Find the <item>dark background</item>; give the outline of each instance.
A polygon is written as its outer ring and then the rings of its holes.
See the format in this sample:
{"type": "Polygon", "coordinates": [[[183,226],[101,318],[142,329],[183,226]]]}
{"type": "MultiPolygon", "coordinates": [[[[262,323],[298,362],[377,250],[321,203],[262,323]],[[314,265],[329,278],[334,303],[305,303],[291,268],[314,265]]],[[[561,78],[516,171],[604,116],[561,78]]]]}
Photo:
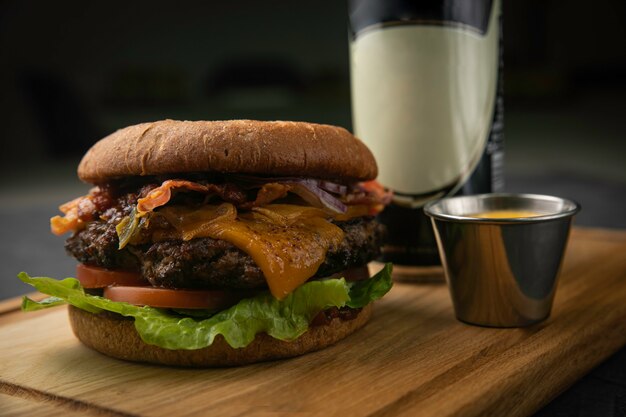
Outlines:
{"type": "MultiPolygon", "coordinates": [[[[344,0],[189,2],[43,2],[14,0],[0,3],[0,299],[30,291],[14,278],[18,271],[58,277],[72,275],[74,262],[63,254],[62,239],[48,234],[48,220],[59,204],[83,193],[88,187],[75,179],[75,167],[82,153],[98,139],[119,128],[139,122],[162,119],[222,119],[239,118],[299,120],[336,124],[351,129],[347,10],[344,0]]],[[[626,228],[626,144],[625,140],[626,46],[626,2],[616,0],[576,1],[504,1],[504,17],[506,190],[553,194],[578,200],[584,208],[576,220],[577,225],[626,228]]],[[[626,415],[626,352],[622,351],[542,411],[540,415],[626,415]]]]}

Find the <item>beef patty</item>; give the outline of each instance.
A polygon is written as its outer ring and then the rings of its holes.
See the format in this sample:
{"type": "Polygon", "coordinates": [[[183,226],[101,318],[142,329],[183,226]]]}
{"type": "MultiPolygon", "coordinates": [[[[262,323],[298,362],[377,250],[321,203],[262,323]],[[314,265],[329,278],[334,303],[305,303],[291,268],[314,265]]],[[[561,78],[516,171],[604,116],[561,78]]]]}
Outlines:
{"type": "MultiPolygon", "coordinates": [[[[186,241],[170,240],[143,245],[127,245],[123,250],[118,250],[118,239],[113,222],[96,221],[88,223],[86,228],[75,234],[67,240],[65,246],[68,253],[84,264],[114,269],[123,269],[140,270],[153,286],[171,288],[230,288],[241,289],[266,287],[266,282],[260,269],[249,255],[227,242],[208,238],[199,238],[186,241]]],[[[325,262],[321,265],[314,277],[324,277],[351,267],[364,265],[378,256],[384,233],[384,227],[373,218],[357,218],[335,224],[344,231],[344,238],[339,246],[328,251],[325,262]]]]}

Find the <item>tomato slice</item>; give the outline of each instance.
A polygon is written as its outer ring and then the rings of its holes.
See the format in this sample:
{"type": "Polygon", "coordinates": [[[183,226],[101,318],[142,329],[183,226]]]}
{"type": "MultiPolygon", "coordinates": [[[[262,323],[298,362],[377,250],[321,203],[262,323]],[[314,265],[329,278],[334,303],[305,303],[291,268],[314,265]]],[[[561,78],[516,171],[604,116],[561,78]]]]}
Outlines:
{"type": "Polygon", "coordinates": [[[148,284],[147,280],[144,279],[139,272],[119,270],[112,270],[104,268],[92,266],[88,266],[83,264],[78,264],[76,270],[77,279],[78,279],[84,288],[102,288],[114,285],[137,286],[143,286],[148,284]]]}
{"type": "Polygon", "coordinates": [[[141,306],[145,305],[162,308],[201,309],[220,309],[228,307],[234,304],[244,296],[249,295],[245,291],[240,294],[232,292],[216,290],[189,290],[160,288],[145,286],[141,287],[125,286],[112,286],[104,289],[104,297],[113,301],[119,301],[141,306]]]}

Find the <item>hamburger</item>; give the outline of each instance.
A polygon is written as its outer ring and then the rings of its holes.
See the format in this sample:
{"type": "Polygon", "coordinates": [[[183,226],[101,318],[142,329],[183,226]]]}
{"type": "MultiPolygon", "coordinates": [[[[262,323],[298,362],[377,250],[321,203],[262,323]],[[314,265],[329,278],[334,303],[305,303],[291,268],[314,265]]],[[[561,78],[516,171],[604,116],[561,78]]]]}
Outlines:
{"type": "Polygon", "coordinates": [[[61,215],[51,218],[51,230],[57,235],[71,234],[65,244],[66,251],[78,261],[76,278],[57,279],[19,274],[20,279],[51,297],[39,302],[24,297],[23,310],[29,311],[68,303],[70,323],[77,338],[87,346],[106,355],[132,361],[192,367],[231,366],[300,355],[332,345],[362,327],[371,317],[372,303],[391,288],[390,265],[371,278],[366,264],[377,257],[385,231],[375,218],[391,197],[376,181],[377,163],[365,145],[343,128],[302,122],[220,121],[161,121],[126,127],[100,140],[84,155],[77,169],[80,180],[94,185],[88,193],[60,206],[61,215]]]}

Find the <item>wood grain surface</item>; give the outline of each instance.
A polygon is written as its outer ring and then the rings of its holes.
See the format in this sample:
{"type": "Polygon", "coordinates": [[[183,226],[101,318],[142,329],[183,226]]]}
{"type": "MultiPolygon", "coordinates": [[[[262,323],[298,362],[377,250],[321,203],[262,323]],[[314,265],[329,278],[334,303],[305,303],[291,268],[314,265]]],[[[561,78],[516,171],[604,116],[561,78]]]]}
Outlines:
{"type": "Polygon", "coordinates": [[[301,415],[338,416],[431,416],[528,415],[538,409],[626,343],[626,232],[591,229],[575,229],[572,234],[551,317],[543,323],[523,329],[488,329],[463,324],[455,320],[447,289],[443,284],[396,284],[388,296],[377,304],[373,319],[364,329],[330,348],[294,359],[229,369],[192,370],[134,364],[108,358],[86,348],[74,338],[68,325],[65,307],[32,314],[19,313],[17,301],[0,305],[0,415],[55,415],[63,413],[102,415],[190,416],[197,415],[230,416],[301,415]]]}

